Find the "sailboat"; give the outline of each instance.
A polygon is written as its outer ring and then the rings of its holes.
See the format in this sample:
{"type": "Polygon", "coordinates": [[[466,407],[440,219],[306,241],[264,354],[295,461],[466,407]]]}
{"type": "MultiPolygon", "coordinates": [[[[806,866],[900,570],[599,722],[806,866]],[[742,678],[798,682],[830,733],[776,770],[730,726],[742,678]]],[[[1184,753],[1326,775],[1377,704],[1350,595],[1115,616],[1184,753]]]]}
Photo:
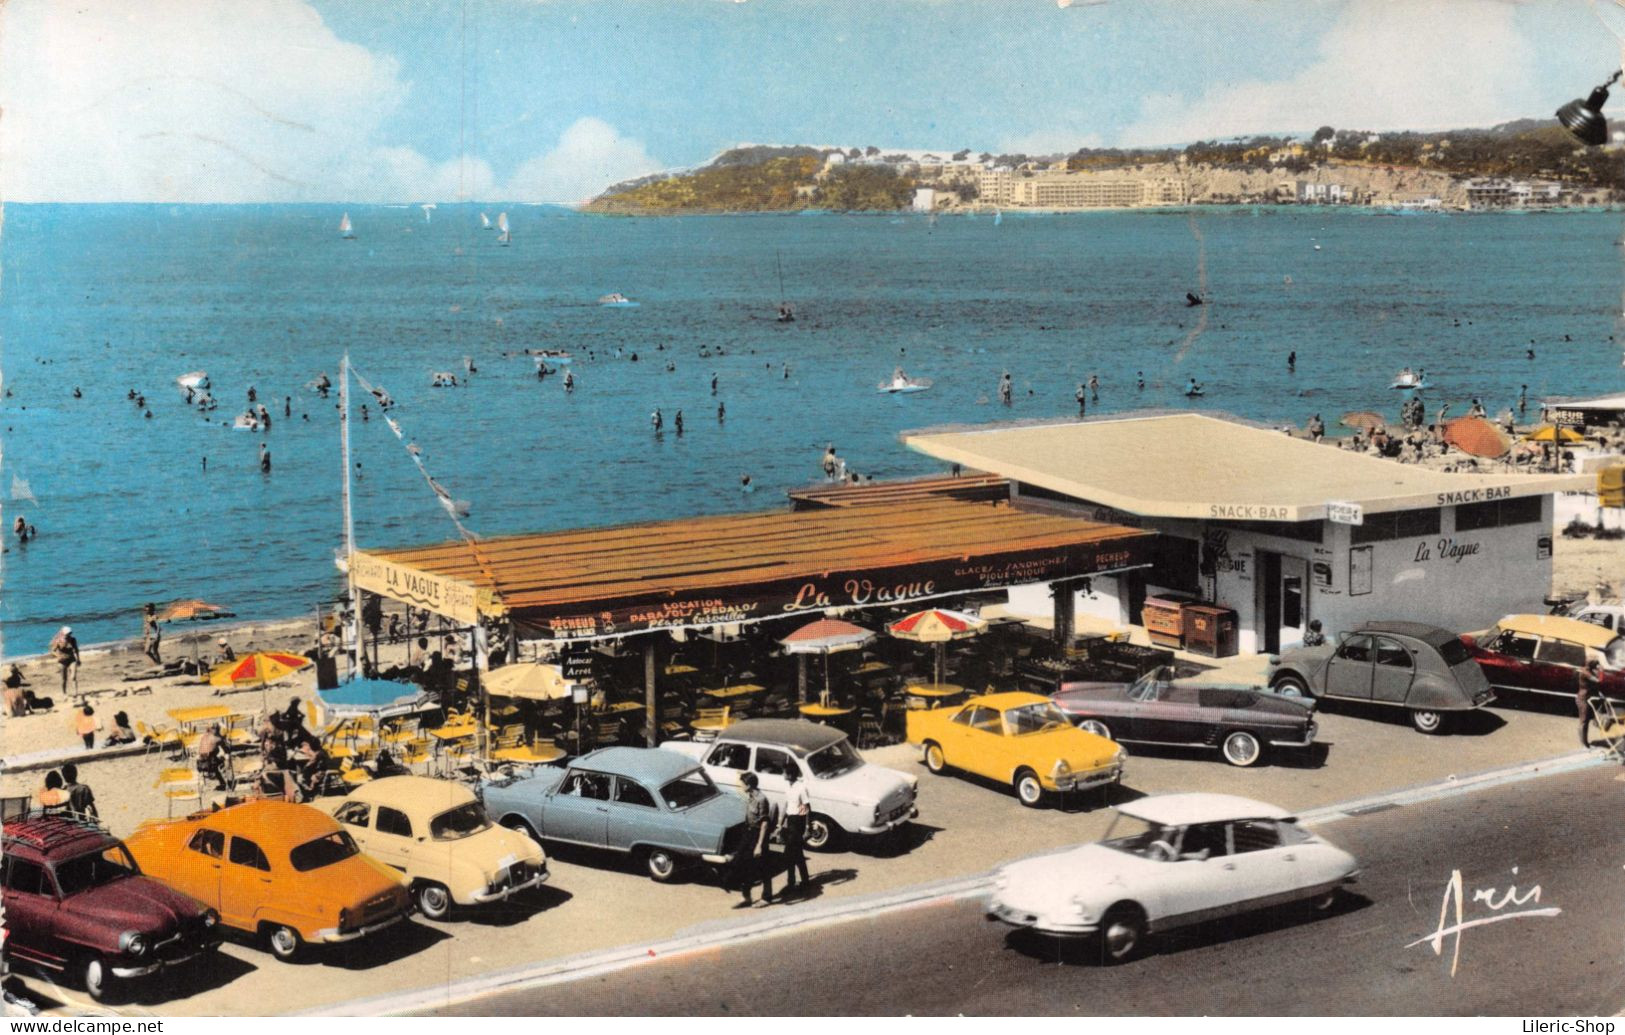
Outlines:
{"type": "Polygon", "coordinates": [[[780,253],[776,251],[776,261],[780,291],[780,302],[776,321],[780,323],[794,322],[795,318],[793,310],[786,300],[782,270],[782,258],[780,253]]]}
{"type": "Polygon", "coordinates": [[[499,232],[498,243],[506,247],[511,242],[511,236],[507,212],[500,212],[497,221],[497,228],[499,232]]]}
{"type": "Polygon", "coordinates": [[[1002,222],[1002,211],[995,207],[994,224],[995,226],[999,226],[1002,222]]]}
{"type": "Polygon", "coordinates": [[[339,231],[342,239],[348,240],[352,240],[356,239],[356,235],[353,229],[353,225],[347,212],[342,217],[339,227],[339,231]]]}
{"type": "Polygon", "coordinates": [[[492,222],[486,214],[482,212],[479,216],[482,229],[488,230],[492,228],[492,222]]]}

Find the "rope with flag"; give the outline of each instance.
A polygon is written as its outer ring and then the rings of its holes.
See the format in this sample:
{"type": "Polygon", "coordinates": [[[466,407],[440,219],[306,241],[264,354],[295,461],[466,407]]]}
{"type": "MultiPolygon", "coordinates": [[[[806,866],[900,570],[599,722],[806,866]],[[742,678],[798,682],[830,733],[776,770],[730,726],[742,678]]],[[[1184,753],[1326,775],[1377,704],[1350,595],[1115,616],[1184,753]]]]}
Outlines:
{"type": "MultiPolygon", "coordinates": [[[[462,518],[469,516],[469,507],[466,502],[457,500],[429,471],[422,457],[422,449],[406,436],[400,423],[386,411],[381,416],[397,439],[404,444],[406,452],[467,545],[480,569],[500,598],[501,592],[493,569],[479,545],[479,537],[462,523],[462,518]]],[[[375,388],[351,362],[349,372],[366,392],[381,400],[388,399],[388,393],[375,388]]]]}

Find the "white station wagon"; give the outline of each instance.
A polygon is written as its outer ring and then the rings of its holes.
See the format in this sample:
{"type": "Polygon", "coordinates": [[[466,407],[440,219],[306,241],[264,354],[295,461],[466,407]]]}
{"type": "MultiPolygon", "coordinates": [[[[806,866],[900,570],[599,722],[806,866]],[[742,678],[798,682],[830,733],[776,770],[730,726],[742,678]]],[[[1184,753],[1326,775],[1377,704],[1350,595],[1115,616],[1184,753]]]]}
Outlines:
{"type": "Polygon", "coordinates": [[[917,777],[866,763],[841,730],[804,720],[748,719],[729,726],[713,741],[663,743],[663,749],[681,752],[699,760],[713,780],[723,787],[738,787],[742,772],[756,772],[763,794],[782,811],[788,784],[784,774],[793,769],[807,784],[811,813],[804,845],[811,849],[834,849],[844,835],[880,835],[901,826],[917,816],[917,777]]]}
{"type": "Polygon", "coordinates": [[[1298,901],[1309,901],[1318,913],[1331,909],[1342,886],[1355,880],[1359,868],[1354,857],[1300,826],[1285,809],[1226,794],[1182,793],[1142,798],[1122,805],[1101,842],[1009,864],[998,870],[987,918],[1057,937],[1098,937],[1103,958],[1116,963],[1134,957],[1150,934],[1247,911],[1298,901]]]}

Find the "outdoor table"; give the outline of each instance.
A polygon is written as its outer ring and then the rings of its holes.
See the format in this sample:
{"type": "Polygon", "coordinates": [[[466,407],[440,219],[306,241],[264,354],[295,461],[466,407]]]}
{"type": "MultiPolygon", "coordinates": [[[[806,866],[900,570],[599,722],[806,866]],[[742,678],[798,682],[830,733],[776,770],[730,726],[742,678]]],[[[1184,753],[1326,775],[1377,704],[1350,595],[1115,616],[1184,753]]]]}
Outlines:
{"type": "Polygon", "coordinates": [[[814,718],[824,718],[845,716],[853,713],[855,709],[847,707],[836,706],[819,703],[804,703],[799,706],[799,710],[802,715],[814,718]]]}
{"type": "Polygon", "coordinates": [[[699,670],[693,666],[685,664],[678,663],[676,664],[668,664],[664,670],[664,674],[668,676],[689,675],[697,674],[699,670]]]}
{"type": "Polygon", "coordinates": [[[473,723],[460,724],[444,726],[428,731],[430,735],[443,744],[475,736],[479,730],[478,725],[473,723]]]}
{"type": "Polygon", "coordinates": [[[853,669],[855,675],[866,676],[892,671],[892,665],[877,659],[872,659],[853,669]]]}
{"type": "Polygon", "coordinates": [[[222,704],[217,704],[167,710],[167,714],[178,723],[185,726],[229,718],[237,713],[232,707],[222,704]]]}
{"type": "Polygon", "coordinates": [[[645,706],[643,703],[634,701],[623,701],[608,705],[601,711],[608,714],[620,714],[642,710],[645,706]]]}
{"type": "Polygon", "coordinates": [[[925,699],[931,708],[938,707],[948,699],[966,693],[966,688],[957,684],[942,683],[940,684],[919,684],[904,687],[904,693],[909,696],[925,699]]]}
{"type": "Polygon", "coordinates": [[[704,732],[717,733],[726,728],[729,723],[729,719],[695,719],[690,724],[690,728],[696,733],[704,732]]]}
{"type": "Polygon", "coordinates": [[[762,685],[751,683],[741,683],[730,687],[701,690],[702,695],[723,700],[732,700],[763,692],[767,689],[762,685]]]}
{"type": "Polygon", "coordinates": [[[355,785],[367,782],[372,779],[372,775],[367,769],[357,766],[342,773],[342,778],[345,783],[355,785]]]}
{"type": "Polygon", "coordinates": [[[491,757],[496,760],[524,764],[544,764],[565,757],[565,751],[553,744],[544,743],[531,746],[522,745],[517,747],[498,750],[492,753],[491,757]]]}

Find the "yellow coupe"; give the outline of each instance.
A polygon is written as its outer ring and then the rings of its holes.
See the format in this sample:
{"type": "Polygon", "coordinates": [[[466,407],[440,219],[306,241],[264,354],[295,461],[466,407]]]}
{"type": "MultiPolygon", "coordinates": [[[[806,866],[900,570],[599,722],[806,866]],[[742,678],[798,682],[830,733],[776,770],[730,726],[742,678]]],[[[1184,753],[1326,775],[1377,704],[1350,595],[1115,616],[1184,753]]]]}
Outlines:
{"type": "Polygon", "coordinates": [[[907,740],[922,747],[925,766],[938,775],[950,766],[1012,785],[1022,805],[1038,808],[1046,792],[1065,793],[1120,782],[1125,751],[1109,739],[1076,728],[1048,697],[1024,692],[1006,692],[974,697],[958,708],[907,712],[907,740]]]}

